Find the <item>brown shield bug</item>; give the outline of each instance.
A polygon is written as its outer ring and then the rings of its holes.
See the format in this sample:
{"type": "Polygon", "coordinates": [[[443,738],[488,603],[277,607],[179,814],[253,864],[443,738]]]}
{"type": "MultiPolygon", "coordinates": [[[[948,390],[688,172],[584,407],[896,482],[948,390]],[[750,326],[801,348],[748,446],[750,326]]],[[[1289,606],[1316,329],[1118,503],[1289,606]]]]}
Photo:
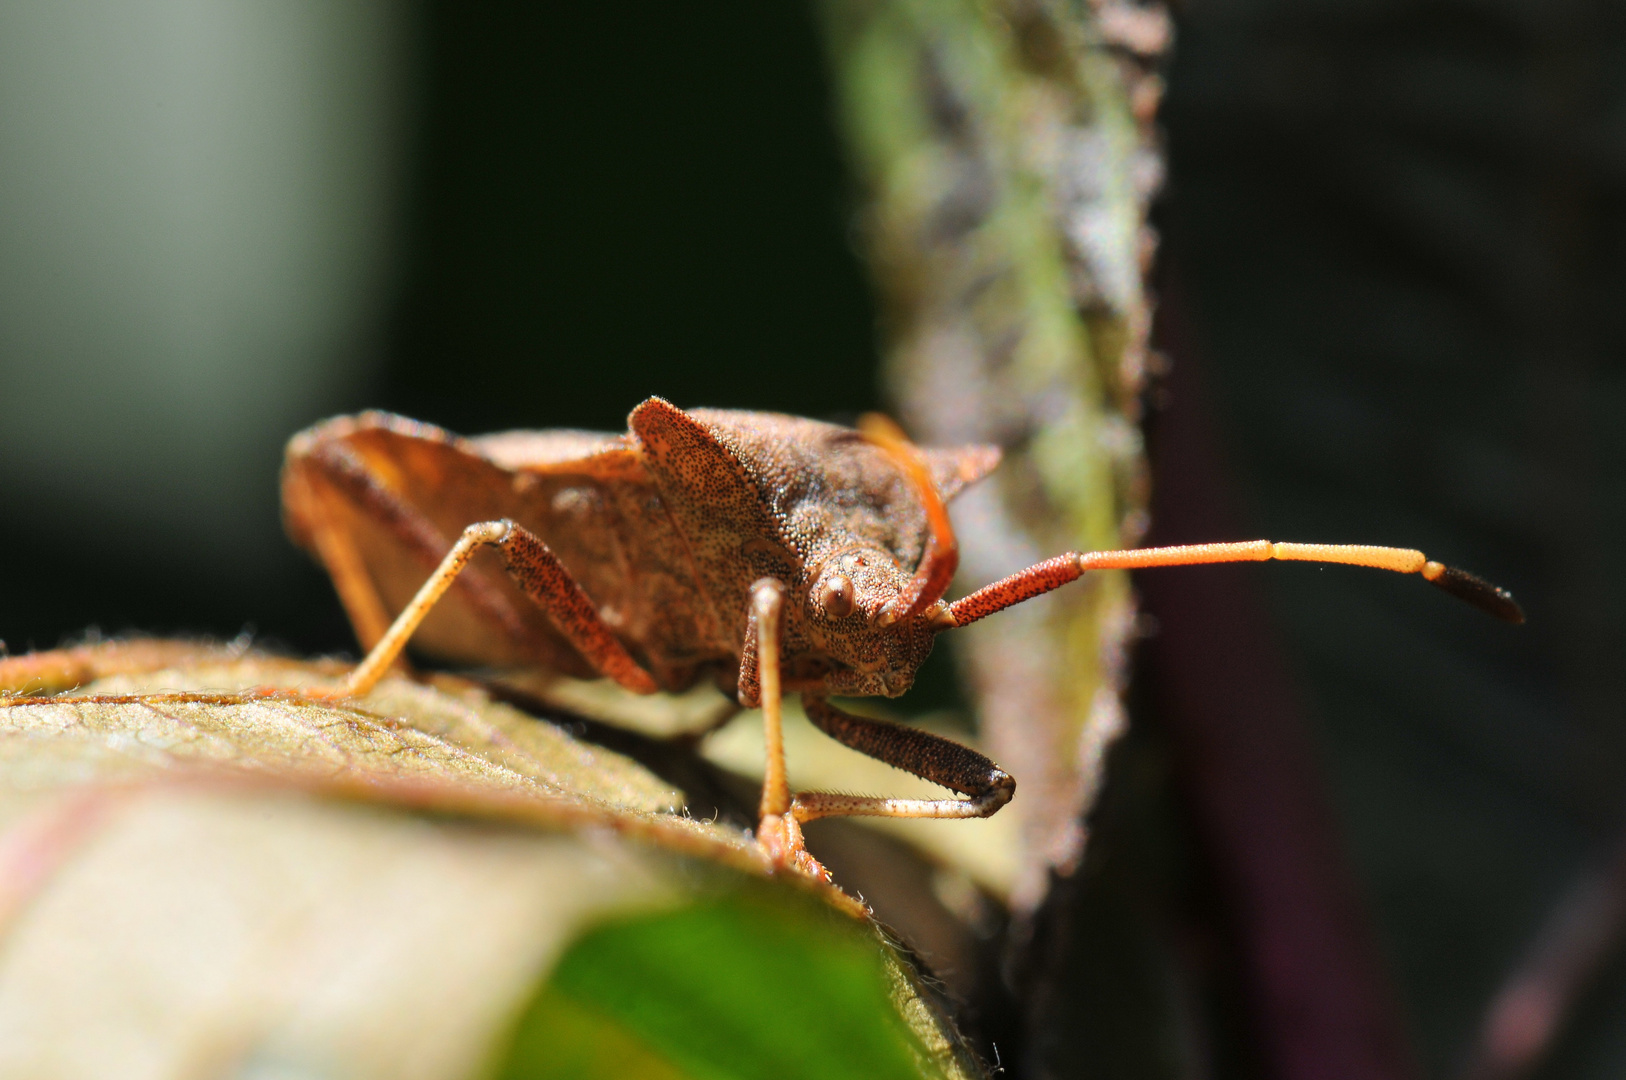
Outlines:
{"type": "Polygon", "coordinates": [[[997,465],[995,447],[917,448],[881,417],[858,430],[777,414],[678,408],[653,396],[636,407],[622,436],[563,430],[459,438],[432,426],[377,412],[330,420],[292,438],[282,479],[288,530],[326,566],[367,655],[348,680],[345,695],[365,694],[395,662],[410,637],[425,652],[455,662],[534,667],[611,679],[637,694],[683,689],[708,675],[746,707],[762,707],[768,743],[758,840],[778,864],[824,874],[802,844],[800,823],[824,816],[981,817],[995,812],[1014,795],[1015,780],[983,754],[918,729],[848,713],[828,703],[828,695],[893,697],[907,690],[937,635],[1069,583],[1088,571],[1278,559],[1344,563],[1415,574],[1499,618],[1520,623],[1524,615],[1507,591],[1406,548],[1255,541],[1059,555],[950,603],[944,599],[958,560],[945,503],[997,465]],[[815,726],[853,748],[966,796],[923,800],[790,791],[785,776],[779,699],[798,691],[815,726]]]}

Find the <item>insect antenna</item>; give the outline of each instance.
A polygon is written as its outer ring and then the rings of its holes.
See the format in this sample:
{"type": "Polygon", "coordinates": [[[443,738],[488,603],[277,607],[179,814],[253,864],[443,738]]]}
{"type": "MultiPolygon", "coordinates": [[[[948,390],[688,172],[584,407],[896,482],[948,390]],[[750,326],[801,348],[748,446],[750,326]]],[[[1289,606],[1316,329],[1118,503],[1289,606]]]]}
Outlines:
{"type": "Polygon", "coordinates": [[[945,506],[923,457],[894,421],[884,415],[872,413],[860,418],[859,429],[864,436],[889,456],[915,487],[925,509],[928,528],[928,538],[917,572],[899,595],[883,607],[876,623],[883,627],[916,614],[943,598],[958,567],[958,545],[945,506]]]}
{"type": "Polygon", "coordinates": [[[1356,565],[1402,573],[1416,573],[1431,584],[1497,618],[1515,624],[1525,622],[1524,613],[1510,592],[1473,574],[1429,559],[1418,550],[1364,545],[1302,544],[1262,540],[1067,554],[1046,561],[983,588],[951,604],[946,611],[945,627],[962,626],[1075,580],[1088,570],[1131,569],[1246,561],[1286,560],[1356,565]]]}

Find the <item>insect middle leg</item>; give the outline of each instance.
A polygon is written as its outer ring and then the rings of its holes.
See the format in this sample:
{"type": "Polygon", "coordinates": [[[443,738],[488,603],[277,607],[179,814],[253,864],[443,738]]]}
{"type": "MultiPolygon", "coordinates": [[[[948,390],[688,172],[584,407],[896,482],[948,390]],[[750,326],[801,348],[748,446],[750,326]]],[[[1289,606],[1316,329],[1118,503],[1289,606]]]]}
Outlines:
{"type": "Polygon", "coordinates": [[[389,670],[415,630],[449,588],[480,546],[496,546],[502,555],[508,575],[549,617],[552,623],[595,669],[635,693],[655,693],[659,688],[651,674],[635,661],[600,617],[591,599],[542,540],[514,522],[505,519],[469,525],[444,559],[350,677],[342,692],[344,696],[358,696],[369,691],[389,670]]]}

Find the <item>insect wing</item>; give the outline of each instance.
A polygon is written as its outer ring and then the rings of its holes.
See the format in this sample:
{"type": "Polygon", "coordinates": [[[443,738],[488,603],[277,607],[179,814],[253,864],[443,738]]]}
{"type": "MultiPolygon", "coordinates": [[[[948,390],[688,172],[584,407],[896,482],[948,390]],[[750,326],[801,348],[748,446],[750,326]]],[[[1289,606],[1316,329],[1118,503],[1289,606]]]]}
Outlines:
{"type": "MultiPolygon", "coordinates": [[[[622,438],[574,432],[540,433],[525,441],[516,434],[466,441],[434,427],[378,413],[333,421],[296,438],[290,446],[285,495],[290,531],[308,549],[319,526],[351,545],[388,615],[401,611],[430,569],[469,523],[510,517],[542,537],[596,599],[595,586],[608,585],[612,606],[626,577],[620,562],[620,537],[603,489],[638,471],[637,460],[622,438]]],[[[574,651],[561,640],[544,615],[507,580],[494,553],[481,552],[457,588],[428,617],[413,644],[425,652],[462,663],[507,666],[544,666],[570,674],[591,674],[574,651]]]]}

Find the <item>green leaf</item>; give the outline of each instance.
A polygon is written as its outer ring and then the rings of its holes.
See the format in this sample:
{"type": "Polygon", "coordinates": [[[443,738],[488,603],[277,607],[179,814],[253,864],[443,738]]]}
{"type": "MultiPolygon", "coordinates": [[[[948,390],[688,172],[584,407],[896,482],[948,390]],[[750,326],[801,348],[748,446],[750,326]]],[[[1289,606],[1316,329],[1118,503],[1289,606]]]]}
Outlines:
{"type": "Polygon", "coordinates": [[[748,887],[733,894],[675,910],[624,918],[589,931],[570,948],[520,1023],[508,1063],[499,1075],[507,1080],[547,1077],[621,1077],[637,1060],[650,1076],[683,1076],[706,1080],[819,1080],[863,1076],[880,1080],[943,1075],[899,1015],[887,966],[873,933],[806,899],[748,887]],[[558,1056],[559,1039],[569,1036],[575,1047],[567,1060],[558,1056]]]}

